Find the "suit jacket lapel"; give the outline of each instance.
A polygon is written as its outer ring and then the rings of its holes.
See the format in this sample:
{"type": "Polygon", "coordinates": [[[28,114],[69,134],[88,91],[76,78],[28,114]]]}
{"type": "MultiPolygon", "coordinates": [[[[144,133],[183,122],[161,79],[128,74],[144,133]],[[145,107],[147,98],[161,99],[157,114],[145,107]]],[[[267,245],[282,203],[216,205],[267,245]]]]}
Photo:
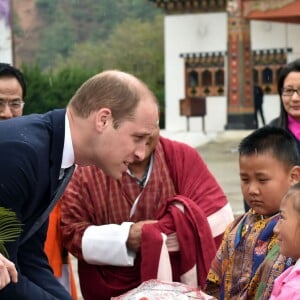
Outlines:
{"type": "Polygon", "coordinates": [[[66,109],[61,109],[59,110],[55,110],[49,113],[50,121],[52,125],[52,137],[50,153],[50,183],[51,187],[50,192],[52,196],[58,185],[60,168],[61,168],[63,149],[64,145],[65,125],[65,119],[66,109]]]}

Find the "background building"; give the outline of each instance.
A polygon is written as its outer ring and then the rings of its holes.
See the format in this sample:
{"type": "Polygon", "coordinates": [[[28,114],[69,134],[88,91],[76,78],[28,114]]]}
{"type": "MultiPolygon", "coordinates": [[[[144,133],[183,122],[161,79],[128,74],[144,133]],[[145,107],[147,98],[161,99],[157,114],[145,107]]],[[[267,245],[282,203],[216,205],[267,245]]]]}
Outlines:
{"type": "Polygon", "coordinates": [[[8,0],[0,0],[0,52],[1,62],[4,62],[12,64],[13,62],[13,51],[12,36],[10,18],[11,14],[10,9],[10,1],[8,0]]]}
{"type": "Polygon", "coordinates": [[[263,89],[265,94],[263,106],[267,123],[279,114],[279,100],[276,87],[278,74],[282,65],[300,56],[300,41],[297,37],[300,32],[300,1],[285,0],[273,1],[257,1],[237,0],[233,1],[219,0],[180,0],[152,0],[156,5],[164,10],[165,14],[164,26],[165,42],[165,76],[166,130],[173,131],[191,130],[222,131],[226,129],[253,129],[253,82],[258,83],[263,89]],[[202,115],[201,102],[197,97],[205,97],[204,118],[195,115],[202,115]],[[179,100],[195,98],[198,104],[189,103],[179,100]],[[189,113],[192,117],[185,117],[189,113]]]}

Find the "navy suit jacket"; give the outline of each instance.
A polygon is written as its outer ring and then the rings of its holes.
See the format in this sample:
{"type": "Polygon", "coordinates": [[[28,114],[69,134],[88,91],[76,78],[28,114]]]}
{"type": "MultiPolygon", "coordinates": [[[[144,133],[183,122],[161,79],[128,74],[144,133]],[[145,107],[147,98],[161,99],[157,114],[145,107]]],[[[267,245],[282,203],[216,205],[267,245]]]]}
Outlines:
{"type": "Polygon", "coordinates": [[[9,254],[9,259],[15,263],[19,273],[18,283],[11,283],[0,291],[0,299],[66,299],[71,300],[70,296],[55,278],[50,267],[43,249],[48,225],[48,220],[25,242],[21,243],[22,239],[41,214],[49,205],[58,185],[59,172],[61,167],[65,128],[65,109],[61,109],[42,114],[36,114],[19,117],[0,122],[0,205],[9,208],[15,211],[22,224],[23,233],[16,241],[5,244],[9,254]]]}

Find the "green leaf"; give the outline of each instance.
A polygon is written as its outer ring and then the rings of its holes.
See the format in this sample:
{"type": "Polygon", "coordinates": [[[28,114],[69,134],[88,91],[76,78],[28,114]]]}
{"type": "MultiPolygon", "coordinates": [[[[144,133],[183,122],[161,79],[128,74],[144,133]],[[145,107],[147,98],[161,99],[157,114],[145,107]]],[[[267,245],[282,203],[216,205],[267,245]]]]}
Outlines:
{"type": "Polygon", "coordinates": [[[5,247],[5,243],[9,242],[13,242],[20,234],[22,231],[22,225],[20,221],[18,219],[15,213],[9,209],[2,207],[0,207],[0,251],[4,256],[8,257],[8,255],[7,251],[5,247]]]}

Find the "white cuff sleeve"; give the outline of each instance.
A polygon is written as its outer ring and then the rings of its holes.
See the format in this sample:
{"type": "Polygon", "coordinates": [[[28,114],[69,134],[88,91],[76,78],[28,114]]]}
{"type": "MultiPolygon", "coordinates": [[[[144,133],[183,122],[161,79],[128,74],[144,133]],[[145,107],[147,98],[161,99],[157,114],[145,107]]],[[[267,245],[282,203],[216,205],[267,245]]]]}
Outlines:
{"type": "Polygon", "coordinates": [[[213,237],[219,236],[220,234],[224,233],[224,232],[226,228],[234,219],[233,211],[232,210],[231,206],[228,202],[227,204],[216,212],[207,217],[212,233],[213,237]]]}
{"type": "Polygon", "coordinates": [[[130,227],[133,223],[129,222],[125,222],[120,225],[115,224],[111,224],[98,226],[93,225],[88,227],[85,231],[82,238],[82,249],[83,257],[86,262],[90,264],[106,265],[119,266],[133,266],[135,257],[135,253],[132,251],[127,249],[126,242],[128,238],[130,227]]]}

